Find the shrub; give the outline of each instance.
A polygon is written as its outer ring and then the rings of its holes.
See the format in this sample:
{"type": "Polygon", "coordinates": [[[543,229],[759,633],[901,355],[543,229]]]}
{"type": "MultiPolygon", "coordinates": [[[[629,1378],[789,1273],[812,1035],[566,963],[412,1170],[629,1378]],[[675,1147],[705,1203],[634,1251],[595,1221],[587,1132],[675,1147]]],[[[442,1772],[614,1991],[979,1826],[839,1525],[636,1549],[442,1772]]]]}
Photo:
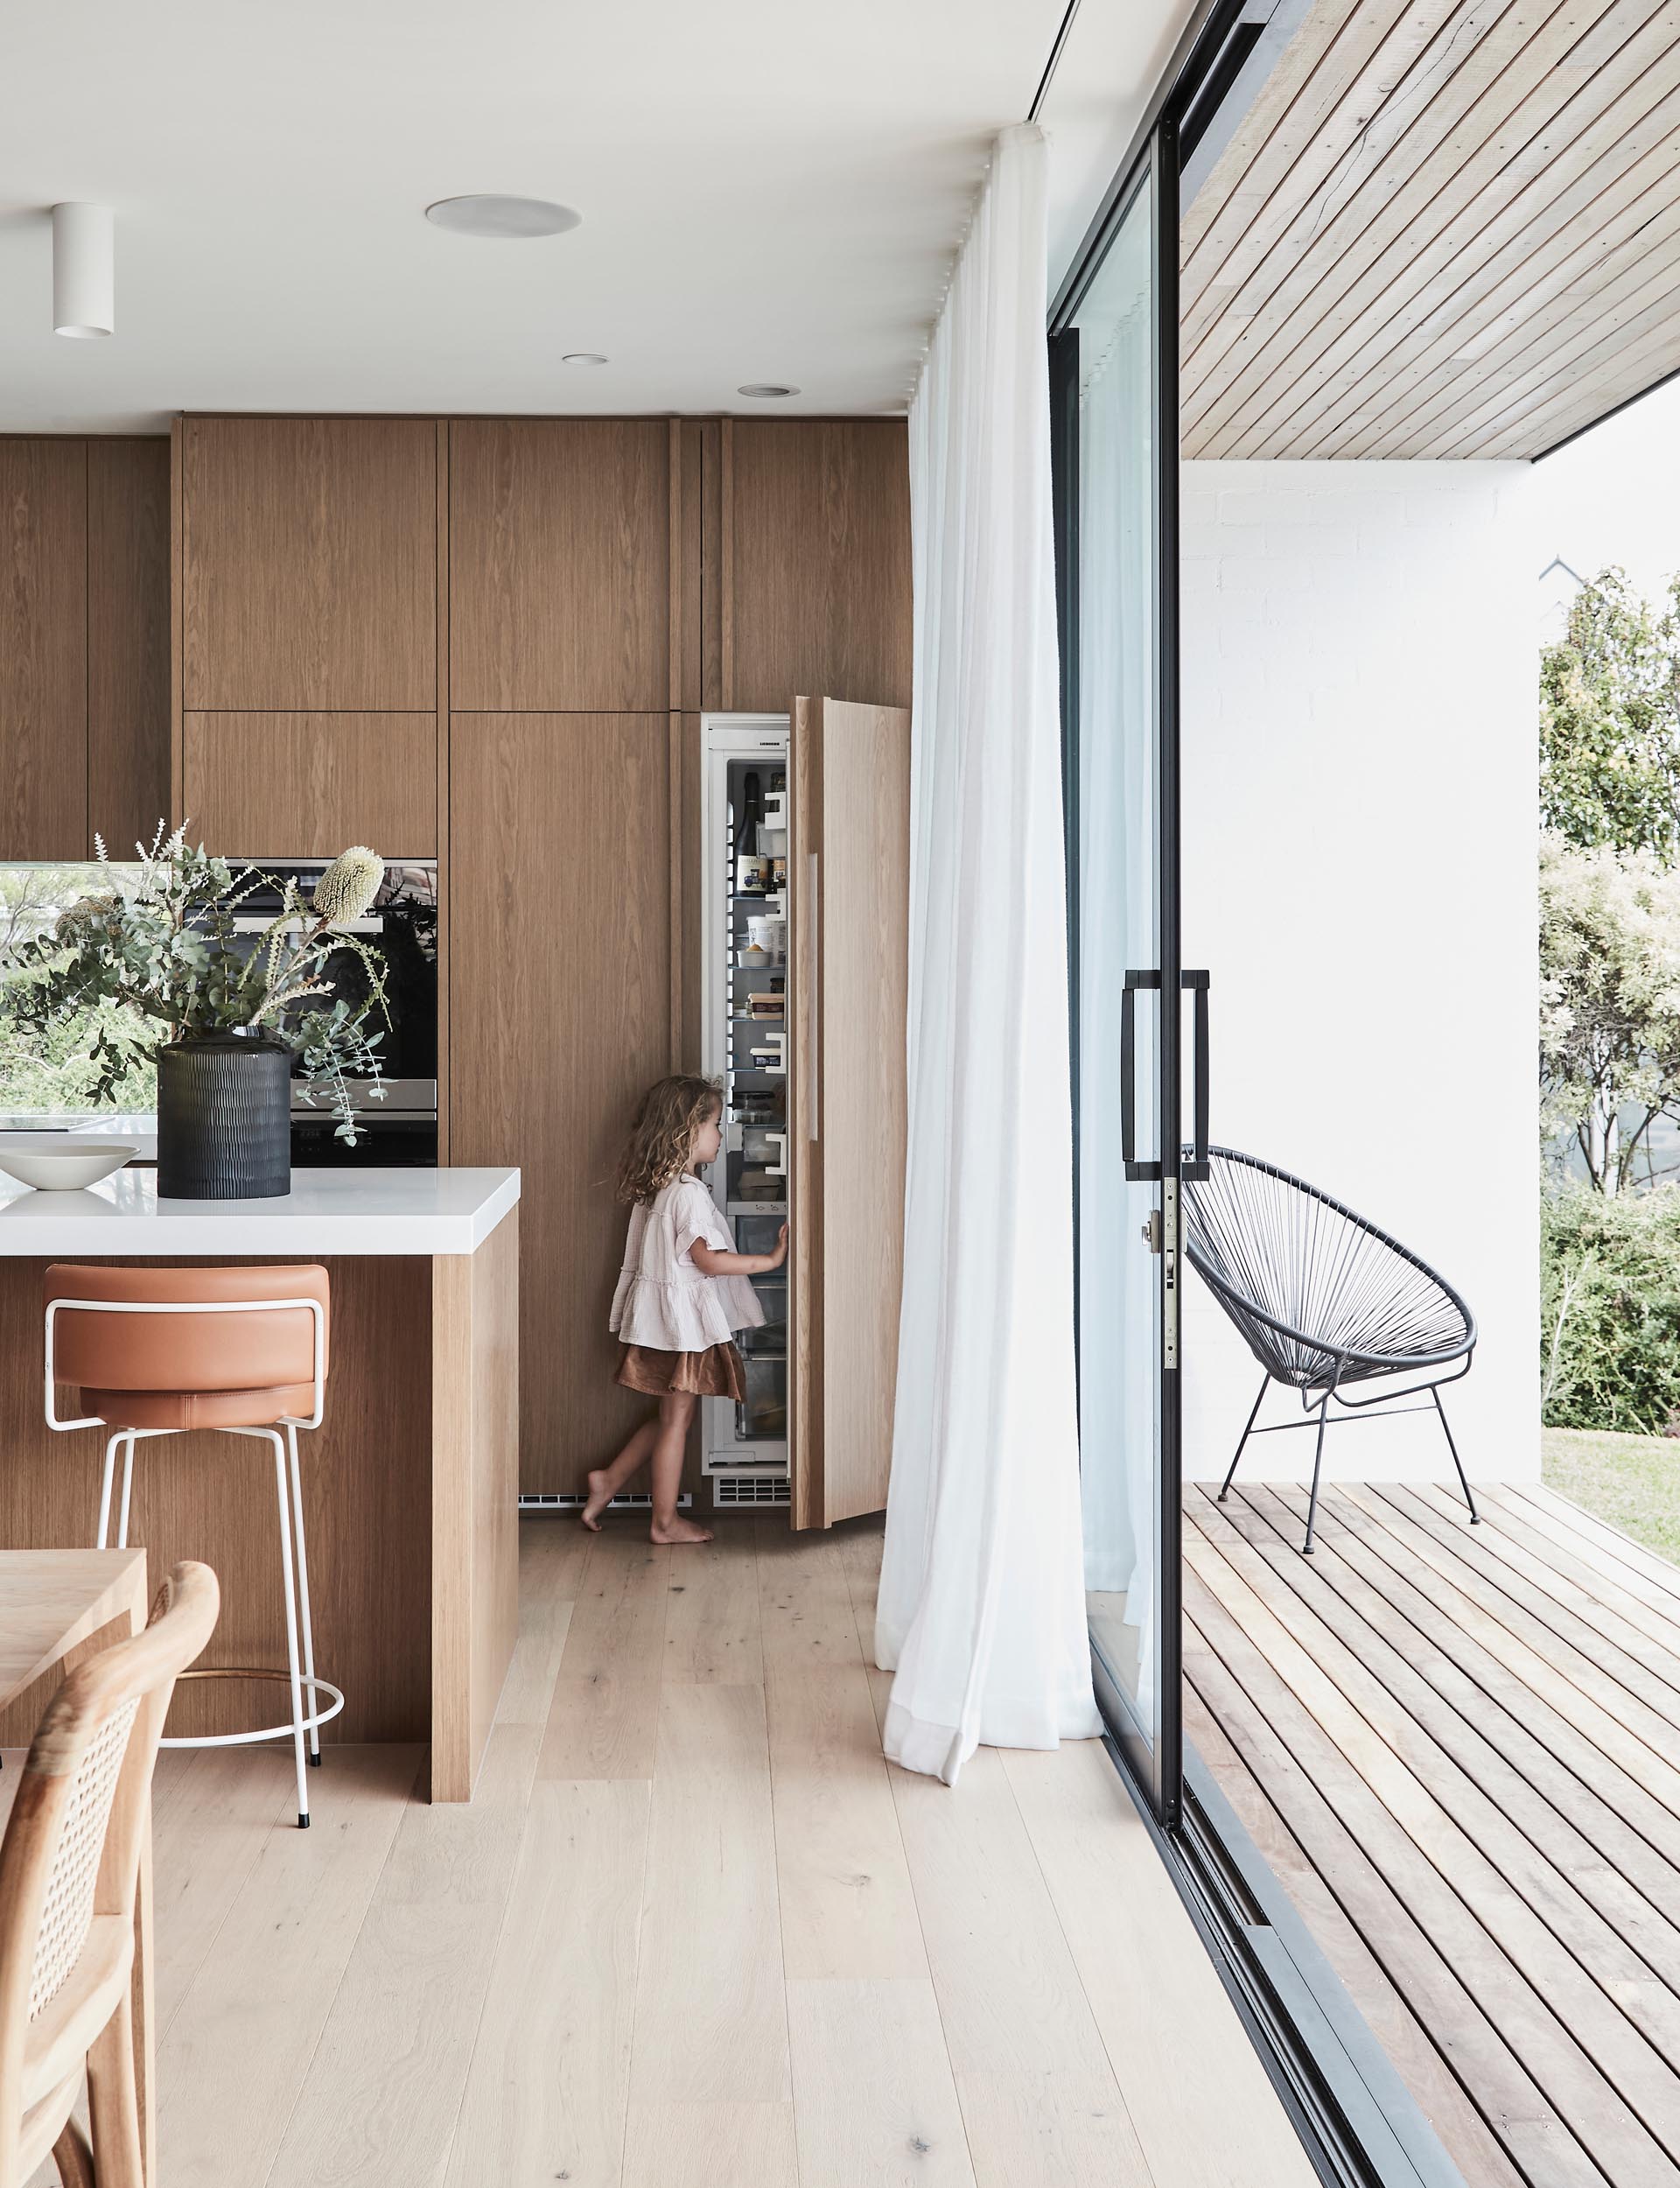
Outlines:
{"type": "Polygon", "coordinates": [[[1680,1185],[1607,1197],[1586,1188],[1571,1188],[1542,1198],[1542,1416],[1548,1426],[1680,1435],[1680,1185]]]}

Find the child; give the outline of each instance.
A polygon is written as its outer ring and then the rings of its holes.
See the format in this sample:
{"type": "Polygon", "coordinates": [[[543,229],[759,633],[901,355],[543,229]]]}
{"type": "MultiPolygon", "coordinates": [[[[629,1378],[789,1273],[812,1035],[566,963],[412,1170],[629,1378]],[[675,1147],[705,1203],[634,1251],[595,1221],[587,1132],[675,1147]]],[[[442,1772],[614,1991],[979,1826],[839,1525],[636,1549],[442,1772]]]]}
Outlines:
{"type": "Polygon", "coordinates": [[[619,1198],[633,1204],[625,1259],[612,1309],[609,1327],[622,1340],[618,1383],[660,1399],[658,1414],[637,1429],[609,1466],[590,1473],[583,1524],[595,1531],[612,1497],[651,1458],[653,1542],[660,1544],[696,1544],[711,1539],[710,1531],[677,1516],[676,1504],[690,1426],[700,1395],[744,1399],[744,1370],[732,1332],[762,1323],[763,1312],[747,1277],[781,1266],[788,1249],[785,1223],[772,1253],[738,1253],[730,1225],[696,1172],[715,1160],[721,1145],[722,1095],[715,1082],[679,1075],[658,1081],[640,1103],[618,1173],[619,1198]]]}

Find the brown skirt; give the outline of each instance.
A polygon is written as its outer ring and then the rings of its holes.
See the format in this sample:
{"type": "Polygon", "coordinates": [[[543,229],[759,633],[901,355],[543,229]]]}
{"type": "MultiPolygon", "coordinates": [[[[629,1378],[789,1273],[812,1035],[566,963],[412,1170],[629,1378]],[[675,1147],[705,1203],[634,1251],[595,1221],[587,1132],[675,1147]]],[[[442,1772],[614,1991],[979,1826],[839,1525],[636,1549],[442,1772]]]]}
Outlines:
{"type": "Polygon", "coordinates": [[[649,1395],[687,1393],[745,1400],[744,1365],[738,1347],[732,1343],[716,1344],[701,1352],[682,1352],[623,1343],[616,1381],[628,1389],[649,1395]]]}

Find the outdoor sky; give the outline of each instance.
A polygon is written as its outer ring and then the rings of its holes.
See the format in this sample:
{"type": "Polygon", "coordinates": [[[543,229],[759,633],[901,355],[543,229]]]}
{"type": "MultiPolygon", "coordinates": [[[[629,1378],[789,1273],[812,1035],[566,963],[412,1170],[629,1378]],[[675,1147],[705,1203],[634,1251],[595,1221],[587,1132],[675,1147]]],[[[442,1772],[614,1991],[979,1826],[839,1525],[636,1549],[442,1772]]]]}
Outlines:
{"type": "MultiPolygon", "coordinates": [[[[1611,563],[1622,565],[1637,589],[1656,600],[1670,576],[1680,572],[1680,380],[1649,395],[1532,468],[1533,533],[1538,550],[1536,575],[1557,555],[1589,579],[1611,563]]],[[[1561,620],[1564,601],[1572,587],[1557,572],[1543,587],[1542,619],[1548,636],[1561,620]]]]}

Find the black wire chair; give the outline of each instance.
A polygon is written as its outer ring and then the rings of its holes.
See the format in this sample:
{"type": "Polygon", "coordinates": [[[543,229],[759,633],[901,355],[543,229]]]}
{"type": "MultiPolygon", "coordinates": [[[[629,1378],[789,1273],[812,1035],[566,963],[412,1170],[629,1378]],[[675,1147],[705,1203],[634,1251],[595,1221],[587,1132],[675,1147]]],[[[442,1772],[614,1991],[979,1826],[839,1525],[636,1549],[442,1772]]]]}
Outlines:
{"type": "Polygon", "coordinates": [[[1428,1390],[1442,1425],[1473,1523],[1480,1518],[1441,1400],[1440,1388],[1468,1374],[1477,1338],[1474,1319],[1460,1295],[1416,1255],[1341,1203],[1280,1169],[1230,1148],[1209,1148],[1208,1174],[1184,1187],[1186,1253],[1265,1370],[1262,1385],[1218,1497],[1224,1500],[1250,1434],[1277,1433],[1254,1426],[1272,1381],[1300,1392],[1305,1419],[1277,1424],[1278,1428],[1311,1427],[1316,1403],[1317,1439],[1304,1552],[1312,1554],[1325,1434],[1332,1402],[1371,1418],[1384,1413],[1428,1411],[1396,1402],[1428,1390]],[[1459,1363],[1455,1371],[1354,1399],[1342,1395],[1350,1385],[1459,1363]]]}

